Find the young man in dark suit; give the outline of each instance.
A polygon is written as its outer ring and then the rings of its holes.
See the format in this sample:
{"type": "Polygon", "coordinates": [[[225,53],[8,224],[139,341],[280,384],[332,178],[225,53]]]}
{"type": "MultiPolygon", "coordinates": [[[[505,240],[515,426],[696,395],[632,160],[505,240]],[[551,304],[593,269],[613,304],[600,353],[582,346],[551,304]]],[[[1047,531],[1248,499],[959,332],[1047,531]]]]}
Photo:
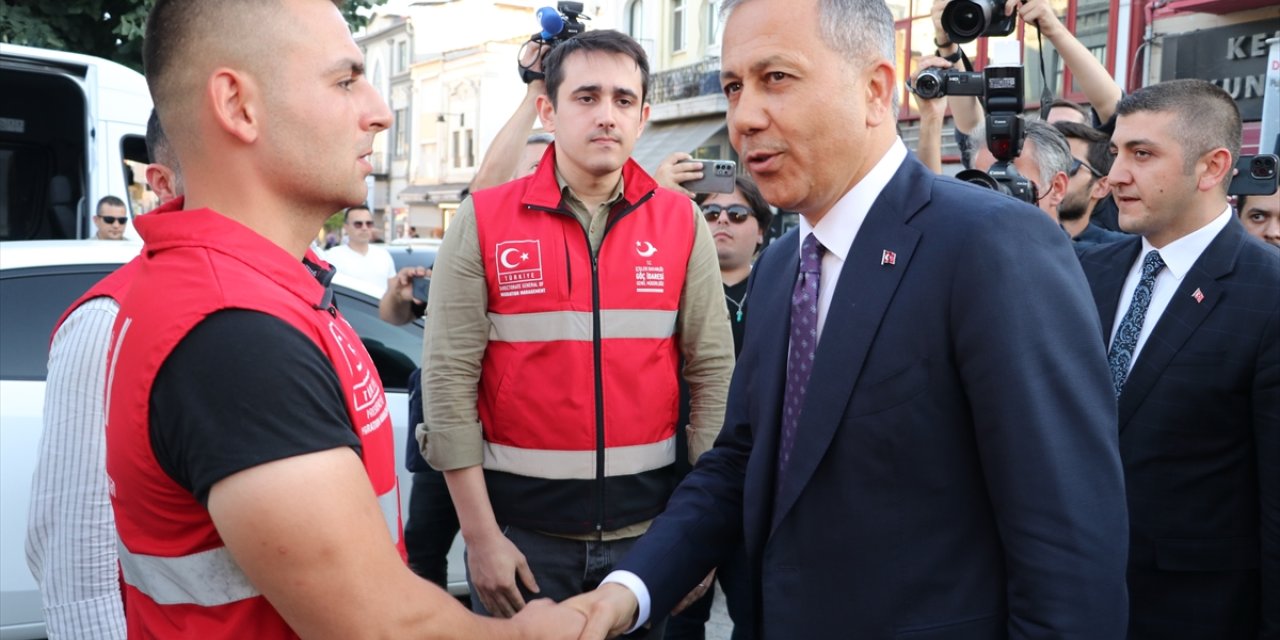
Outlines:
{"type": "Polygon", "coordinates": [[[599,590],[571,603],[589,612],[588,636],[621,632],[664,614],[742,539],[746,550],[754,603],[754,638],[1038,638],[1119,639],[1127,628],[1124,574],[1127,529],[1113,399],[1102,344],[1078,339],[1082,327],[1102,330],[1089,305],[1089,290],[1065,233],[1042,212],[997,193],[936,176],[907,151],[895,131],[894,19],[882,0],[749,0],[728,3],[721,72],[731,140],[768,202],[801,213],[800,227],[767,248],[751,279],[744,347],[732,382],[724,431],[671,498],[665,511],[599,590]]]}
{"type": "Polygon", "coordinates": [[[1136,237],[1085,251],[1081,258],[1104,330],[1119,406],[1119,432],[1131,523],[1129,572],[1130,639],[1280,638],[1280,295],[1280,252],[1247,235],[1227,204],[1226,191],[1241,142],[1241,122],[1235,103],[1222,89],[1202,80],[1177,80],[1146,87],[1122,100],[1112,146],[1116,157],[1108,177],[1119,207],[1119,226],[1136,237]]]}

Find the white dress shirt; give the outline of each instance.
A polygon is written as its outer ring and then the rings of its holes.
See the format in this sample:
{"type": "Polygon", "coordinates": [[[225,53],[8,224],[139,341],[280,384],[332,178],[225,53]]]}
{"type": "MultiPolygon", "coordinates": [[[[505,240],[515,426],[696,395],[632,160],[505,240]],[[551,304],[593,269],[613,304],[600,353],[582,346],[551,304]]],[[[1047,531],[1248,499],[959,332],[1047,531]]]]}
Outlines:
{"type": "Polygon", "coordinates": [[[352,276],[368,283],[375,288],[377,297],[381,297],[385,292],[390,278],[396,275],[394,260],[386,249],[375,244],[368,244],[366,253],[362,255],[345,244],[330,248],[323,256],[324,260],[337,268],[338,272],[347,276],[352,276]]]}
{"type": "Polygon", "coordinates": [[[117,538],[105,467],[105,428],[104,399],[106,360],[111,331],[120,306],[109,297],[100,297],[87,301],[73,312],[56,332],[50,353],[43,412],[43,426],[33,480],[26,543],[27,563],[40,589],[48,638],[124,640],[127,633],[117,565],[117,538]]]}
{"type": "MultiPolygon", "coordinates": [[[[823,254],[819,279],[819,304],[817,328],[820,337],[839,276],[854,240],[875,201],[899,169],[907,155],[907,149],[899,137],[877,163],[859,182],[835,203],[816,225],[812,225],[801,215],[797,240],[802,243],[811,232],[826,250],[823,254]]],[[[651,613],[651,600],[647,587],[637,575],[628,571],[612,571],[600,584],[618,583],[632,591],[638,602],[636,624],[626,631],[631,633],[647,622],[651,613]]]]}
{"type": "MultiPolygon", "coordinates": [[[[1154,328],[1189,270],[1216,236],[1223,230],[1230,221],[1232,213],[1229,204],[1221,214],[1199,229],[1170,243],[1157,251],[1166,265],[1156,275],[1148,308],[1129,365],[1130,372],[1154,328]]],[[[1112,343],[1131,304],[1134,292],[1140,281],[1144,257],[1154,248],[1144,236],[1141,241],[1142,249],[1127,275],[1122,289],[1111,332],[1112,343]]]]}

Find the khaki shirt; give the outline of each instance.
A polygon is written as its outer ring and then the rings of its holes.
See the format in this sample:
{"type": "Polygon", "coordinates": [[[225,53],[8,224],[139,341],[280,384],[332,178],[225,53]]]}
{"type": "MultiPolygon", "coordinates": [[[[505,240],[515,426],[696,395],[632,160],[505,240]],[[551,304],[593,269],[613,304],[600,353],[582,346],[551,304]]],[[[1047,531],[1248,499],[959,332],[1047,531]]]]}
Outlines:
{"type": "MultiPolygon", "coordinates": [[[[487,309],[488,292],[477,232],[473,201],[469,198],[459,206],[436,257],[427,312],[422,369],[426,425],[420,426],[416,436],[431,466],[440,470],[453,470],[479,465],[483,462],[483,438],[477,410],[479,377],[490,331],[487,309]]],[[[732,336],[714,241],[696,204],[690,203],[690,212],[695,222],[695,233],[677,318],[678,345],[685,362],[683,375],[690,388],[689,456],[691,463],[711,447],[724,422],[725,403],[734,361],[732,336]]],[[[594,255],[599,249],[612,205],[622,198],[623,188],[621,177],[610,198],[591,213],[556,171],[564,202],[587,231],[594,255]]],[[[647,530],[647,521],[605,534],[608,539],[633,537],[647,530]]]]}

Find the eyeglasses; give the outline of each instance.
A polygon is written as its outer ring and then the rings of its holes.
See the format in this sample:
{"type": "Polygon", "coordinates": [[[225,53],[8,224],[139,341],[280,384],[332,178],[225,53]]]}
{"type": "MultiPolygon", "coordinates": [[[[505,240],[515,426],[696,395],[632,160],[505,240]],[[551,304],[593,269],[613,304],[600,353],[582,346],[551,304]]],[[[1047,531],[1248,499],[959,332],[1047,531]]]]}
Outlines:
{"type": "Polygon", "coordinates": [[[361,227],[369,228],[373,228],[374,223],[371,219],[370,221],[351,221],[350,224],[355,228],[363,228],[361,227]]]}
{"type": "Polygon", "coordinates": [[[1073,158],[1070,173],[1073,178],[1082,166],[1086,169],[1096,178],[1101,178],[1105,176],[1090,165],[1078,159],[1073,158]]]}
{"type": "Polygon", "coordinates": [[[731,205],[727,207],[712,204],[703,207],[703,213],[704,217],[707,222],[715,222],[719,219],[721,212],[726,212],[730,221],[735,224],[739,224],[745,222],[748,218],[752,217],[752,212],[748,207],[738,204],[731,205]]]}
{"type": "Polygon", "coordinates": [[[109,225],[118,224],[123,225],[127,223],[128,217],[99,216],[100,219],[105,223],[109,225]]]}

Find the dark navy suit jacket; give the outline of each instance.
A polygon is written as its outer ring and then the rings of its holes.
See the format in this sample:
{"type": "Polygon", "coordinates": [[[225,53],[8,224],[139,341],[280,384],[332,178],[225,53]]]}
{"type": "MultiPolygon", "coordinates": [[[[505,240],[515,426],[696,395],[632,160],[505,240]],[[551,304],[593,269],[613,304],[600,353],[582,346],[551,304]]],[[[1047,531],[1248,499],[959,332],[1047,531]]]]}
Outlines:
{"type": "Polygon", "coordinates": [[[744,349],[736,367],[722,436],[673,495],[666,511],[618,567],[638,574],[651,592],[654,613],[661,617],[742,539],[749,557],[755,600],[755,636],[771,639],[830,638],[1072,638],[1100,640],[1123,638],[1126,623],[1125,564],[1128,533],[1117,438],[1115,402],[1102,345],[1079,335],[1100,330],[1083,275],[1066,235],[1039,210],[972,185],[937,177],[910,155],[875,202],[848,253],[828,311],[786,480],[775,494],[775,471],[789,332],[789,300],[798,270],[798,240],[794,231],[771,245],[754,268],[744,349]],[[895,252],[894,264],[884,264],[884,250],[895,252]]]}
{"type": "MultiPolygon", "coordinates": [[[[1280,638],[1280,251],[1248,236],[1235,217],[1212,241],[1184,278],[1135,361],[1119,400],[1120,446],[1126,475],[1132,544],[1130,554],[1131,638],[1224,639],[1280,638]]],[[[1124,280],[1143,248],[1139,236],[1088,250],[1080,257],[1091,286],[1107,345],[1116,314],[1129,305],[1120,299],[1124,280]]]]}

